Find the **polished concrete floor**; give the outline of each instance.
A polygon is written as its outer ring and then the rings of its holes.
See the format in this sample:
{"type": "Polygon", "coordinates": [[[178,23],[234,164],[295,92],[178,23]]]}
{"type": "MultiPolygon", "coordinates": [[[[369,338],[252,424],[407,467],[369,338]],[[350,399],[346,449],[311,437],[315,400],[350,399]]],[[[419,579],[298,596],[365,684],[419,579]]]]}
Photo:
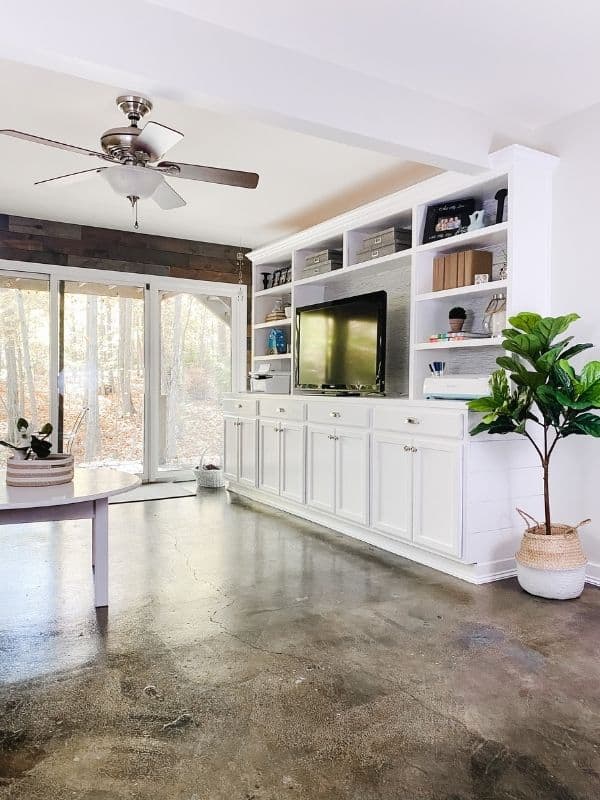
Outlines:
{"type": "Polygon", "coordinates": [[[281,800],[376,800],[472,800],[577,800],[600,797],[600,591],[587,587],[581,600],[559,604],[524,595],[513,582],[473,587],[286,516],[228,501],[224,492],[202,496],[111,507],[111,606],[107,614],[93,611],[87,522],[0,529],[0,798],[15,800],[281,800]]]}

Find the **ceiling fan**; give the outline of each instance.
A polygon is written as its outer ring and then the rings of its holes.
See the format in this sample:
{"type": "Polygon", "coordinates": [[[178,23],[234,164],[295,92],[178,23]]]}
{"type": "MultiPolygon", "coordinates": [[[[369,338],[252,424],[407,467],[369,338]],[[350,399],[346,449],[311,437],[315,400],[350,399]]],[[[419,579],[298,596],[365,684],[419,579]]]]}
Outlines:
{"type": "Polygon", "coordinates": [[[180,178],[252,189],[257,187],[259,176],[255,173],[162,160],[166,152],[183,139],[183,133],[150,120],[142,129],[137,124],[152,108],[152,102],[144,97],[133,95],[118,96],[116,102],[118,107],[128,118],[130,126],[110,128],[100,136],[101,152],[87,149],[15,130],[0,130],[1,134],[43,145],[99,158],[107,164],[35,182],[39,185],[60,181],[64,183],[78,181],[98,173],[102,175],[117,194],[128,199],[131,204],[135,217],[134,228],[138,228],[137,206],[140,199],[152,198],[161,209],[171,209],[185,206],[186,202],[164,178],[180,178]]]}

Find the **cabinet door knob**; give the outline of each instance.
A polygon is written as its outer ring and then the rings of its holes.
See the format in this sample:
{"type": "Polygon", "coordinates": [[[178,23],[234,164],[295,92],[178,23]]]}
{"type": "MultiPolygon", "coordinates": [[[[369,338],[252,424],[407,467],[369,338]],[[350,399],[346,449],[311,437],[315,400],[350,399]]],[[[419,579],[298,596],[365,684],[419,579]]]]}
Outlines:
{"type": "Polygon", "coordinates": [[[407,445],[404,445],[404,451],[408,452],[409,451],[411,450],[411,447],[407,445]]]}
{"type": "Polygon", "coordinates": [[[241,403],[237,403],[237,407],[240,408],[244,407],[243,406],[243,404],[241,403]]]}
{"type": "Polygon", "coordinates": [[[404,419],[404,423],[407,424],[420,424],[420,420],[417,418],[412,417],[408,417],[404,419]]]}
{"type": "Polygon", "coordinates": [[[280,431],[279,427],[274,427],[273,431],[274,430],[276,432],[280,432],[280,431]]]}
{"type": "Polygon", "coordinates": [[[330,416],[334,418],[339,418],[341,415],[341,413],[336,411],[332,411],[331,413],[330,411],[330,416]]]}
{"type": "Polygon", "coordinates": [[[414,453],[418,452],[418,450],[415,446],[411,447],[411,451],[414,453]]]}

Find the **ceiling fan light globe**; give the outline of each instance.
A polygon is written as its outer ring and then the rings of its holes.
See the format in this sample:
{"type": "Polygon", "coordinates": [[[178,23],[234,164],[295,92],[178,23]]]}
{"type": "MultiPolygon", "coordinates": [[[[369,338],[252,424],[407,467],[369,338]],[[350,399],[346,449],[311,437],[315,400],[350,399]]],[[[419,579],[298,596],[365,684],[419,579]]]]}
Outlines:
{"type": "Polygon", "coordinates": [[[146,168],[127,165],[117,165],[104,170],[101,174],[112,188],[119,196],[124,197],[134,196],[143,199],[151,197],[162,182],[163,179],[161,175],[146,168]]]}

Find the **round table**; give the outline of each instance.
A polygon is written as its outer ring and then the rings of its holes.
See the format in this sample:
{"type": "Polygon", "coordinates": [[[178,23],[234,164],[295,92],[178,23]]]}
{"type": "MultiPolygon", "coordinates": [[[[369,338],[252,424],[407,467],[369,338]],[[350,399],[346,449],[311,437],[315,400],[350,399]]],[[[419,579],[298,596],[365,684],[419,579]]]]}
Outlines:
{"type": "Polygon", "coordinates": [[[129,491],[140,485],[141,481],[137,476],[109,468],[94,468],[75,468],[74,480],[67,484],[43,487],[14,487],[6,485],[5,471],[0,471],[0,525],[82,519],[92,519],[92,565],[94,585],[95,607],[108,606],[108,497],[129,491]]]}

